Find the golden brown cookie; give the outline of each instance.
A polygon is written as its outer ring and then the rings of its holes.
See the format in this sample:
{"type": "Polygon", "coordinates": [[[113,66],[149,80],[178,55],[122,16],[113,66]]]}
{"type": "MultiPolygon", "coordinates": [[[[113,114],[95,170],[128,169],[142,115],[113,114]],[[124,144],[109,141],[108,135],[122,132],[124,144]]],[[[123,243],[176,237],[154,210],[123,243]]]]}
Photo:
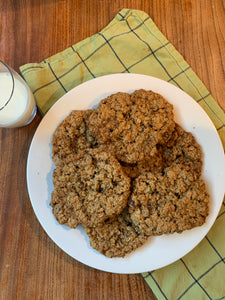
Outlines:
{"type": "Polygon", "coordinates": [[[167,142],[171,135],[175,125],[173,118],[173,106],[166,101],[162,96],[151,91],[139,90],[131,94],[120,92],[112,95],[101,101],[99,105],[91,114],[87,122],[89,128],[91,133],[97,140],[99,144],[106,144],[113,148],[117,159],[123,162],[132,164],[140,161],[147,160],[149,156],[153,156],[157,152],[156,145],[159,143],[163,144],[167,142]]]}
{"type": "Polygon", "coordinates": [[[180,125],[176,124],[172,136],[168,142],[162,146],[161,151],[163,158],[163,160],[166,166],[170,166],[174,161],[178,164],[185,164],[190,166],[195,171],[200,175],[202,168],[202,152],[200,147],[192,133],[184,130],[180,125]]]}
{"type": "Polygon", "coordinates": [[[125,209],[120,215],[115,217],[111,219],[106,220],[102,225],[92,228],[88,227],[84,227],[85,231],[90,239],[90,246],[106,256],[111,257],[123,257],[131,252],[135,250],[142,245],[147,240],[147,236],[141,235],[137,233],[132,225],[132,223],[129,219],[129,212],[125,209]]]}
{"type": "Polygon", "coordinates": [[[72,111],[70,115],[63,120],[54,133],[52,141],[52,157],[56,167],[53,176],[54,189],[51,199],[52,211],[59,223],[74,228],[81,223],[90,239],[90,245],[96,250],[109,257],[122,257],[138,248],[152,235],[160,235],[166,233],[181,232],[203,224],[208,214],[208,206],[209,198],[205,184],[201,178],[202,162],[202,155],[201,148],[192,134],[186,131],[173,120],[173,106],[166,101],[162,96],[151,91],[138,90],[131,94],[120,92],[112,95],[101,101],[97,109],[82,111],[72,111]]]}
{"type": "Polygon", "coordinates": [[[130,191],[130,179],[126,176],[117,160],[109,153],[104,152],[99,149],[90,149],[80,154],[79,158],[75,155],[67,155],[65,164],[60,164],[54,171],[53,178],[54,188],[51,199],[51,204],[53,213],[60,224],[64,224],[75,229],[78,224],[84,224],[88,226],[98,226],[106,219],[120,213],[125,208],[130,191]]]}
{"type": "Polygon", "coordinates": [[[138,163],[132,164],[121,162],[120,163],[126,175],[131,178],[135,178],[139,176],[141,174],[146,171],[150,171],[153,172],[158,171],[163,169],[165,164],[164,163],[162,153],[162,149],[160,148],[161,149],[157,149],[157,151],[153,156],[149,156],[148,159],[141,161],[136,162],[138,163]]]}
{"type": "Polygon", "coordinates": [[[86,125],[86,121],[91,113],[91,110],[87,110],[83,111],[74,110],[63,120],[57,128],[53,135],[52,142],[52,156],[53,160],[56,165],[60,164],[65,157],[70,154],[78,154],[82,151],[90,148],[94,148],[96,145],[96,140],[91,136],[89,131],[86,125]]]}
{"type": "Polygon", "coordinates": [[[132,192],[128,202],[130,216],[135,227],[141,234],[147,235],[160,235],[166,233],[182,232],[183,231],[203,224],[208,214],[208,210],[209,196],[206,190],[206,187],[202,179],[200,179],[197,173],[187,165],[173,163],[170,167],[165,168],[163,171],[154,173],[150,172],[146,172],[142,174],[133,181],[132,192]]]}

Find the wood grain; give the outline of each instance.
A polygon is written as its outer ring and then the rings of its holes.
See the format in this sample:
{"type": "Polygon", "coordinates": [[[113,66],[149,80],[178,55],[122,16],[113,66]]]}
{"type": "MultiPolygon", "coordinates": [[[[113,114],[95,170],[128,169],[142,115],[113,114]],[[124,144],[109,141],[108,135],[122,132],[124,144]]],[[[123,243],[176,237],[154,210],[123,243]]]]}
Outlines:
{"type": "MultiPolygon", "coordinates": [[[[6,1],[0,0],[0,58],[18,71],[20,65],[30,62],[38,62],[101,30],[124,7],[143,10],[148,13],[162,32],[184,57],[204,83],[220,106],[225,110],[225,83],[224,79],[225,51],[225,9],[223,0],[192,0],[160,0],[156,1],[142,0],[95,0],[91,1],[73,0],[10,0],[6,1]]],[[[140,275],[126,275],[112,274],[92,269],[78,262],[67,255],[52,242],[41,227],[32,209],[27,192],[26,181],[26,163],[29,147],[34,133],[41,119],[39,112],[33,122],[26,127],[15,129],[0,129],[0,279],[0,299],[130,299],[156,299],[150,289],[140,275]]]]}

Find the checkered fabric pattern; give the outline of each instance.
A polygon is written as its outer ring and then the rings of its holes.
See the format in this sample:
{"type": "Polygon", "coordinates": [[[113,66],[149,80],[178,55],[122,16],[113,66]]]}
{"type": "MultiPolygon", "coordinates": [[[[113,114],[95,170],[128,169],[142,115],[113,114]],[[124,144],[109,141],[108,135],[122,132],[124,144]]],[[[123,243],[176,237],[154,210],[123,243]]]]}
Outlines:
{"type": "MultiPolygon", "coordinates": [[[[222,142],[225,147],[225,115],[206,88],[184,59],[162,34],[148,15],[142,11],[123,9],[116,16],[107,27],[98,33],[39,63],[30,63],[20,67],[21,72],[34,94],[40,110],[43,114],[62,96],[72,88],[86,81],[99,76],[115,73],[136,73],[150,75],[170,82],[186,92],[202,106],[213,122],[220,136],[222,142]]],[[[143,276],[156,295],[158,299],[225,299],[225,202],[223,202],[221,210],[211,230],[198,246],[183,258],[172,264],[161,269],[150,272],[144,273],[143,276]]]]}

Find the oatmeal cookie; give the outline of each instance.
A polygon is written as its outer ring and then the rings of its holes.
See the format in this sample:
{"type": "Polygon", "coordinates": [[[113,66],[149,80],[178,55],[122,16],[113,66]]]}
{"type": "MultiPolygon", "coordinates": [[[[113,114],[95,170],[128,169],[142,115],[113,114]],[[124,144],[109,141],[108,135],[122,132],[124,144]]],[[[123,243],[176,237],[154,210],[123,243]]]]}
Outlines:
{"type": "Polygon", "coordinates": [[[89,128],[91,133],[97,140],[101,144],[106,144],[114,149],[115,155],[119,161],[133,164],[134,163],[145,160],[150,156],[154,155],[157,151],[156,146],[159,143],[163,144],[167,142],[173,131],[175,124],[173,117],[173,106],[169,103],[161,96],[151,91],[138,90],[131,94],[120,92],[112,95],[101,101],[99,105],[91,114],[87,122],[89,128]]]}
{"type": "Polygon", "coordinates": [[[135,178],[137,177],[144,172],[147,171],[155,172],[156,171],[162,170],[165,164],[164,163],[162,153],[162,149],[160,148],[153,156],[149,156],[149,158],[145,160],[141,161],[136,162],[138,163],[132,164],[121,162],[120,162],[126,175],[131,178],[135,178]]]}
{"type": "Polygon", "coordinates": [[[58,166],[54,171],[53,178],[54,188],[51,199],[51,204],[53,213],[60,224],[65,224],[74,229],[79,224],[83,224],[94,227],[98,225],[108,218],[118,214],[125,208],[130,191],[130,179],[126,176],[117,160],[109,153],[104,152],[99,149],[90,149],[79,155],[80,157],[71,154],[66,157],[66,163],[58,166]]]}
{"type": "Polygon", "coordinates": [[[160,172],[146,172],[142,174],[134,180],[132,188],[133,190],[128,202],[130,216],[135,227],[141,234],[147,235],[160,235],[166,233],[182,232],[183,231],[203,224],[208,214],[208,210],[209,196],[206,190],[206,186],[202,180],[189,166],[175,163],[160,172]]]}
{"type": "Polygon", "coordinates": [[[166,166],[170,166],[174,161],[178,164],[182,163],[191,166],[200,176],[202,168],[202,152],[200,146],[191,132],[186,131],[180,126],[176,123],[175,129],[171,138],[166,144],[161,146],[161,151],[163,158],[163,160],[166,166]]]}
{"type": "Polygon", "coordinates": [[[132,225],[128,211],[125,209],[120,215],[115,217],[111,219],[107,219],[102,225],[94,228],[84,227],[85,231],[90,239],[90,243],[91,247],[95,249],[104,255],[111,258],[114,257],[123,257],[131,252],[135,250],[146,242],[148,236],[141,235],[137,233],[132,225]]]}
{"type": "Polygon", "coordinates": [[[87,119],[91,113],[91,110],[87,110],[83,111],[74,110],[63,120],[57,128],[53,135],[52,142],[52,158],[55,164],[56,165],[61,164],[63,160],[67,155],[72,154],[78,154],[82,151],[89,148],[94,148],[96,145],[96,141],[91,135],[86,125],[87,119]]]}

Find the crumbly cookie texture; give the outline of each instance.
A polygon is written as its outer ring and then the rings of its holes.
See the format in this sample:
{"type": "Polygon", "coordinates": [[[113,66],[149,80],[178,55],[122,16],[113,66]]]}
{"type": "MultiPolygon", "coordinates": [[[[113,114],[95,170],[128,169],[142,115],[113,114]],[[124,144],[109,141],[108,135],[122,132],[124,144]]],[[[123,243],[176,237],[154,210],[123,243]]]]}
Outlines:
{"type": "Polygon", "coordinates": [[[64,224],[75,229],[78,224],[83,224],[94,227],[100,224],[106,219],[118,214],[124,209],[127,204],[127,200],[130,193],[130,179],[124,173],[118,161],[111,154],[99,149],[88,149],[79,156],[71,154],[67,156],[65,161],[54,169],[53,178],[54,188],[51,199],[51,204],[53,213],[60,224],[64,224]]]}
{"type": "Polygon", "coordinates": [[[88,110],[82,111],[74,110],[63,120],[57,128],[53,135],[52,142],[52,158],[55,164],[56,165],[61,164],[66,157],[71,154],[78,155],[83,151],[87,149],[96,147],[96,140],[91,135],[86,124],[88,118],[92,111],[93,110],[88,110]]]}
{"type": "Polygon", "coordinates": [[[159,171],[169,166],[173,163],[180,164],[184,164],[188,166],[200,175],[202,170],[202,159],[203,161],[202,152],[200,146],[191,132],[186,131],[179,125],[175,123],[175,127],[170,138],[166,144],[158,144],[156,153],[152,156],[150,156],[145,160],[139,161],[133,164],[122,162],[120,162],[122,166],[124,171],[129,177],[134,178],[138,177],[141,174],[146,171],[154,172],[159,171]]]}
{"type": "Polygon", "coordinates": [[[163,169],[165,164],[163,160],[162,152],[162,148],[159,148],[155,154],[147,159],[142,161],[138,161],[137,163],[133,164],[132,164],[121,162],[120,163],[123,168],[124,171],[127,176],[133,179],[137,177],[141,174],[146,171],[149,171],[154,172],[158,170],[162,170],[163,169]]]}
{"type": "Polygon", "coordinates": [[[101,144],[106,144],[113,148],[117,159],[123,162],[130,163],[134,163],[148,159],[148,157],[154,155],[157,151],[156,146],[158,143],[165,144],[169,139],[173,131],[175,124],[173,117],[173,106],[165,100],[162,96],[151,91],[138,90],[130,94],[120,92],[112,95],[101,101],[99,105],[91,114],[88,119],[87,124],[91,133],[97,140],[101,144]]]}
{"type": "Polygon", "coordinates": [[[159,172],[154,173],[150,172],[146,172],[142,174],[133,181],[132,192],[128,202],[129,210],[130,215],[136,229],[140,233],[148,236],[153,235],[160,235],[166,233],[182,232],[183,231],[203,224],[208,214],[208,210],[209,196],[206,190],[206,187],[202,179],[200,179],[197,173],[187,165],[173,163],[172,165],[159,172]]]}
{"type": "Polygon", "coordinates": [[[160,150],[162,154],[164,163],[166,166],[170,166],[174,161],[178,164],[182,163],[191,166],[192,169],[199,174],[201,174],[202,168],[202,152],[200,147],[192,133],[185,131],[180,125],[176,124],[171,138],[166,144],[162,145],[160,150]]]}
{"type": "Polygon", "coordinates": [[[201,178],[202,166],[202,151],[194,136],[175,123],[173,116],[173,106],[166,101],[163,97],[151,91],[138,90],[131,94],[123,93],[114,94],[101,101],[97,109],[82,111],[72,111],[69,116],[64,119],[53,134],[52,145],[52,157],[56,167],[53,174],[54,188],[51,199],[52,212],[59,223],[74,228],[81,223],[90,239],[90,245],[99,252],[109,257],[123,257],[136,249],[145,243],[149,236],[180,232],[203,224],[208,214],[209,197],[205,184],[201,178]]]}
{"type": "Polygon", "coordinates": [[[111,219],[108,219],[100,226],[89,228],[91,227],[84,227],[85,231],[90,239],[90,243],[91,247],[95,249],[104,255],[111,258],[114,257],[123,257],[128,254],[135,250],[146,242],[148,236],[138,234],[133,226],[127,208],[121,214],[111,219]]]}

